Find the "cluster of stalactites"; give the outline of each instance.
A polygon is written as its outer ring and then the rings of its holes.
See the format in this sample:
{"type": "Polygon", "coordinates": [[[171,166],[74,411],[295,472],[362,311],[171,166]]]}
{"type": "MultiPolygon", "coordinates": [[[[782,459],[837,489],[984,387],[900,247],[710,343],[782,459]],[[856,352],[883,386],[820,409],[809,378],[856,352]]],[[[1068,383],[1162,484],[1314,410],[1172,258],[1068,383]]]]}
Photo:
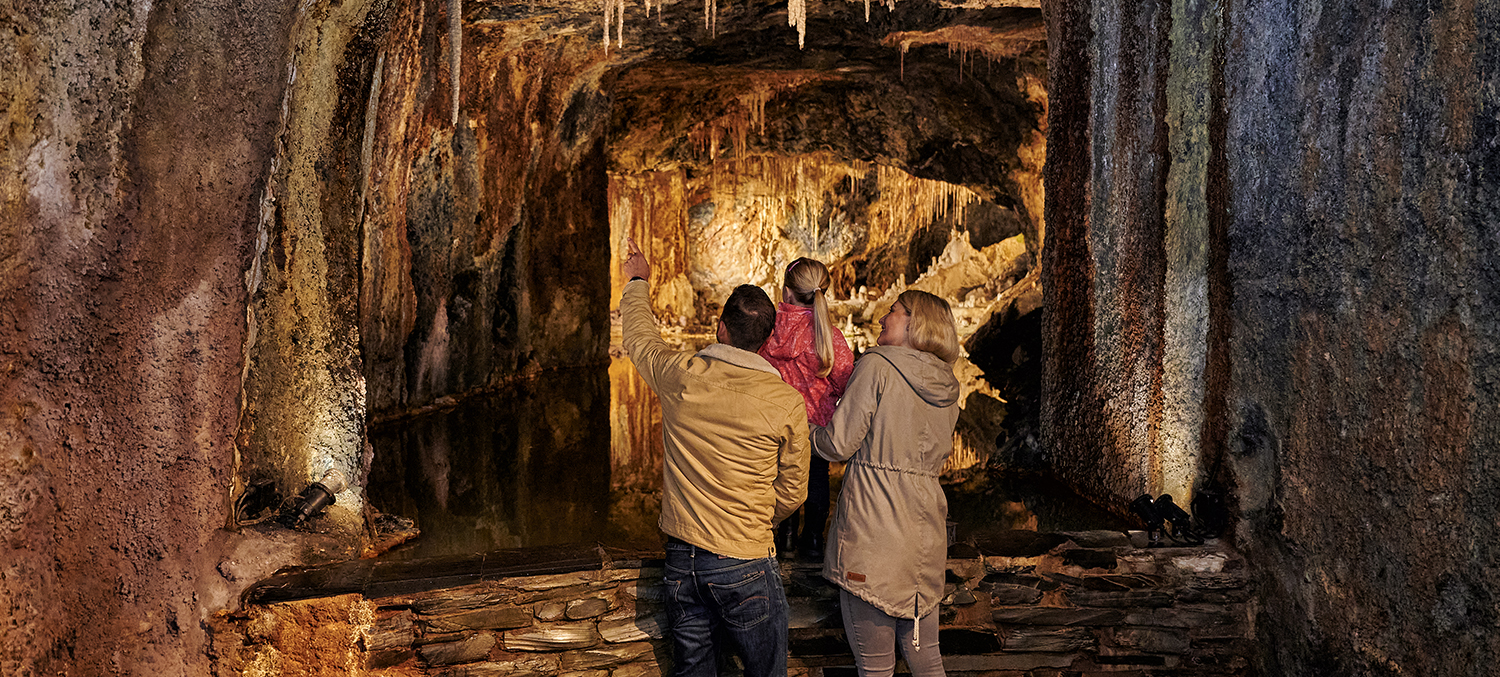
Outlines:
{"type": "Polygon", "coordinates": [[[736,97],[737,105],[724,115],[701,122],[688,132],[689,140],[695,150],[710,161],[716,160],[726,149],[736,157],[748,151],[748,138],[752,130],[762,136],[765,132],[765,110],[767,103],[781,91],[794,88],[802,83],[801,79],[792,78],[783,81],[757,83],[736,97]]]}
{"type": "MultiPolygon", "coordinates": [[[[884,165],[876,165],[876,187],[881,198],[881,209],[889,211],[888,217],[877,221],[905,228],[922,228],[941,219],[956,222],[964,222],[966,208],[981,199],[976,193],[961,185],[915,177],[904,170],[884,165]]],[[[872,242],[886,239],[885,235],[871,232],[870,238],[872,242]]]]}
{"type": "MultiPolygon", "coordinates": [[[[615,30],[615,47],[623,46],[624,0],[604,0],[603,43],[607,52],[611,43],[610,34],[612,26],[615,30]]],[[[805,47],[806,23],[806,0],[788,0],[788,25],[797,29],[799,49],[805,47]]],[[[704,0],[704,29],[716,37],[717,25],[717,0],[704,0]]],[[[871,0],[864,0],[865,20],[869,22],[871,0]]],[[[651,14],[652,0],[644,0],[647,17],[651,14]]],[[[880,0],[889,9],[894,9],[896,0],[880,0]]],[[[661,0],[655,0],[658,17],[661,11],[661,0]]]]}
{"type": "MultiPolygon", "coordinates": [[[[623,31],[625,0],[604,0],[603,42],[606,54],[609,50],[611,26],[615,27],[615,47],[623,47],[623,31]]],[[[646,0],[648,15],[650,7],[650,0],[646,0]]]]}
{"type": "Polygon", "coordinates": [[[847,182],[851,193],[869,172],[867,163],[842,161],[826,153],[794,156],[752,156],[727,160],[714,163],[710,179],[712,193],[719,195],[727,185],[734,198],[729,202],[736,205],[743,217],[765,233],[779,233],[790,223],[800,224],[815,242],[820,238],[822,229],[820,219],[826,195],[832,193],[839,182],[847,182]]]}
{"type": "MultiPolygon", "coordinates": [[[[771,82],[760,82],[738,96],[735,105],[725,114],[701,122],[688,132],[689,142],[699,155],[713,166],[716,179],[723,171],[733,176],[749,174],[765,177],[773,192],[788,199],[798,207],[780,206],[771,208],[772,212],[794,212],[803,223],[813,224],[816,209],[821,205],[821,196],[833,176],[852,181],[866,177],[869,168],[863,162],[840,166],[836,162],[816,155],[776,159],[753,155],[750,145],[750,133],[764,137],[766,132],[766,107],[769,101],[785,90],[795,89],[803,82],[797,78],[771,82]]],[[[917,178],[903,170],[876,164],[876,188],[893,210],[888,222],[923,225],[951,216],[962,222],[965,208],[980,198],[973,192],[959,185],[917,178]]],[[[770,211],[765,218],[775,218],[770,211]]]]}
{"type": "Polygon", "coordinates": [[[1016,58],[1031,49],[1033,43],[1028,39],[996,34],[985,28],[963,25],[957,25],[939,29],[917,32],[889,32],[882,40],[882,44],[898,46],[901,56],[901,74],[904,79],[904,56],[911,48],[932,45],[945,45],[951,59],[956,57],[959,63],[959,77],[961,81],[965,68],[972,70],[976,55],[993,64],[1016,58]]]}
{"type": "Polygon", "coordinates": [[[843,190],[849,194],[864,193],[879,196],[869,217],[866,246],[872,250],[940,221],[963,222],[966,208],[982,198],[964,186],[916,177],[901,169],[884,165],[837,158],[827,153],[786,156],[747,156],[714,161],[708,180],[710,191],[720,203],[738,205],[739,215],[758,232],[782,232],[788,223],[798,224],[817,242],[822,235],[825,202],[840,182],[847,184],[843,190]]]}

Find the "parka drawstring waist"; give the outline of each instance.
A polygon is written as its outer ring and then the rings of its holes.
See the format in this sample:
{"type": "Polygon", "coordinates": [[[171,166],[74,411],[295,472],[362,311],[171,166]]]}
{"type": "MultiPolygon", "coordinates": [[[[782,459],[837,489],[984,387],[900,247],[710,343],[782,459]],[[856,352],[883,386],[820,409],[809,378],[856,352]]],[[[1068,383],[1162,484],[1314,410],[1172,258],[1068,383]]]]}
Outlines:
{"type": "Polygon", "coordinates": [[[939,478],[941,473],[932,471],[901,467],[872,463],[861,459],[855,458],[846,462],[846,466],[852,466],[863,467],[883,471],[900,473],[932,478],[939,478]]]}

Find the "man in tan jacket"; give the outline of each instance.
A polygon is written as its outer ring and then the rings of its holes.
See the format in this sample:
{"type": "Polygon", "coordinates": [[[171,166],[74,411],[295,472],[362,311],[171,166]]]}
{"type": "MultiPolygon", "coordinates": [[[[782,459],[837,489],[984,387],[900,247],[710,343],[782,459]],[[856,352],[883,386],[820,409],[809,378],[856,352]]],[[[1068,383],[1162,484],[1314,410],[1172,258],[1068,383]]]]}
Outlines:
{"type": "Polygon", "coordinates": [[[696,353],[675,351],[663,341],[649,305],[649,263],[632,240],[621,272],[628,278],[620,303],[623,345],[644,381],[658,395],[662,409],[664,448],[663,501],[659,527],[667,535],[665,579],[669,623],[674,641],[674,676],[716,675],[718,658],[714,637],[725,636],[744,663],[746,677],[786,675],[788,610],[774,549],[773,526],[796,510],[805,499],[809,451],[807,418],[802,396],[782,380],[778,371],[756,352],[774,328],[775,308],[762,289],[742,284],[727,300],[717,326],[718,342],[696,353]]]}

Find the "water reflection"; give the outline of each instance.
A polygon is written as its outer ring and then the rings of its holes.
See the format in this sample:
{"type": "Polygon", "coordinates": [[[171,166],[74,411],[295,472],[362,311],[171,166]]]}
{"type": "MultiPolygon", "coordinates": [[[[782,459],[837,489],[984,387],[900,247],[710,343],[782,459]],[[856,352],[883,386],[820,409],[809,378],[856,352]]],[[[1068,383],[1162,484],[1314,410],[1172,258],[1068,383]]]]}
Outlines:
{"type": "Polygon", "coordinates": [[[1003,473],[991,473],[959,486],[946,486],[951,521],[957,522],[956,539],[962,541],[973,539],[983,540],[986,534],[1011,530],[1026,530],[1046,532],[1082,531],[1100,529],[1122,530],[1134,528],[1121,518],[1082,498],[1060,480],[1041,474],[1010,475],[1003,473]]]}
{"type": "Polygon", "coordinates": [[[390,554],[394,557],[420,557],[518,547],[583,542],[626,546],[659,544],[657,530],[660,442],[649,445],[649,431],[636,431],[659,417],[644,399],[629,393],[645,387],[636,376],[613,366],[608,370],[575,370],[517,385],[487,397],[469,399],[457,407],[371,430],[374,459],[367,489],[371,504],[381,511],[415,519],[422,536],[390,554]],[[624,394],[620,407],[610,404],[618,389],[624,394]],[[616,433],[623,444],[610,443],[616,433]]]}
{"type": "MultiPolygon", "coordinates": [[[[661,419],[656,399],[626,359],[617,358],[606,368],[555,373],[439,412],[371,429],[374,458],[367,488],[370,504],[380,511],[415,519],[422,536],[386,555],[391,558],[410,558],[579,542],[629,547],[658,547],[663,540],[655,526],[660,507],[661,419]]],[[[1086,503],[1060,483],[1034,477],[987,476],[957,487],[946,487],[959,539],[990,530],[1019,529],[1054,531],[1125,527],[1118,519],[1086,503]]]]}

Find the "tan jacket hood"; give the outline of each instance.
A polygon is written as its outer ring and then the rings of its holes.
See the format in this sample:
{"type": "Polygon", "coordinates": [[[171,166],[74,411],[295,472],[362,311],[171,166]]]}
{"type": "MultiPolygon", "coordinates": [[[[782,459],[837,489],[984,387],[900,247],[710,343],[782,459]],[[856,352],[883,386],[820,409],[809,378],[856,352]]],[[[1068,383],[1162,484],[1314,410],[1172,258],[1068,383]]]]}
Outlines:
{"type": "Polygon", "coordinates": [[[764,358],[757,354],[727,344],[715,343],[707,346],[696,353],[697,357],[716,360],[737,366],[767,372],[780,378],[780,372],[764,358]]]}

